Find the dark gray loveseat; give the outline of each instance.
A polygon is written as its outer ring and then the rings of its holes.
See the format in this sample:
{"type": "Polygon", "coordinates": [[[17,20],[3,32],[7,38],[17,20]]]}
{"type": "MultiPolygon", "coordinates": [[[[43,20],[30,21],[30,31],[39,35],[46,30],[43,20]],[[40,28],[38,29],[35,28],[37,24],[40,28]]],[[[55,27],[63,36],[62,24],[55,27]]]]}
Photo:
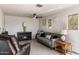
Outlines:
{"type": "Polygon", "coordinates": [[[0,55],[29,55],[30,53],[30,43],[22,44],[24,45],[19,45],[19,42],[18,42],[16,37],[13,35],[8,35],[0,34],[0,55]]]}

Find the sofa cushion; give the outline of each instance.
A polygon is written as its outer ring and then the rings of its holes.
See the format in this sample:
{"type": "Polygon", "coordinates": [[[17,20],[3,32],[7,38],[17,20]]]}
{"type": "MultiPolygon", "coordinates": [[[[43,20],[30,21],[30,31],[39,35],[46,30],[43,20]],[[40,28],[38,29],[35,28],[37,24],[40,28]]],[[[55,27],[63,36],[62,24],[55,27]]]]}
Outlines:
{"type": "Polygon", "coordinates": [[[9,45],[8,40],[1,38],[0,39],[0,55],[8,55],[13,54],[11,50],[9,45]]]}
{"type": "Polygon", "coordinates": [[[56,34],[52,37],[55,38],[61,38],[62,34],[56,34]]]}

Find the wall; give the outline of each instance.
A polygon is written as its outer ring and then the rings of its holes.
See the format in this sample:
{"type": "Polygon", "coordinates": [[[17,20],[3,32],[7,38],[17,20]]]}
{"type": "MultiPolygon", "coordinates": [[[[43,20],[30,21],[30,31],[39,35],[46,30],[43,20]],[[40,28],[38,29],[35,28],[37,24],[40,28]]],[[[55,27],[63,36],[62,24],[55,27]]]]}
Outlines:
{"type": "Polygon", "coordinates": [[[0,34],[3,30],[4,26],[4,15],[2,10],[0,8],[0,34]]]}
{"type": "Polygon", "coordinates": [[[30,31],[29,32],[31,31],[33,35],[31,36],[35,36],[35,34],[36,34],[39,27],[39,20],[35,19],[37,20],[33,20],[32,18],[24,17],[13,16],[9,16],[5,15],[5,26],[6,30],[10,33],[8,34],[15,34],[15,36],[17,32],[19,32],[23,31],[22,28],[22,22],[26,22],[27,28],[26,26],[26,31],[30,31]]]}
{"type": "MultiPolygon", "coordinates": [[[[40,29],[46,31],[50,32],[48,31],[53,32],[57,32],[57,33],[64,29],[65,29],[69,28],[67,27],[68,23],[68,15],[74,14],[77,13],[79,14],[79,7],[75,7],[73,8],[67,9],[53,15],[49,16],[43,19],[47,19],[45,20],[48,21],[46,20],[51,18],[53,21],[52,20],[53,25],[52,23],[52,29],[48,29],[47,26],[44,26],[40,23],[40,29]]],[[[68,39],[72,44],[72,50],[78,53],[79,53],[79,30],[68,30],[68,34],[67,37],[68,35],[68,39]]],[[[42,20],[40,20],[41,23],[42,20]]],[[[79,17],[78,18],[79,20],[79,17]]],[[[79,22],[78,21],[78,23],[79,23],[79,22]]],[[[78,26],[78,28],[79,28],[79,27],[78,26]]]]}
{"type": "Polygon", "coordinates": [[[52,32],[59,33],[61,30],[66,28],[66,23],[67,21],[64,22],[64,20],[61,20],[64,18],[60,19],[59,20],[60,16],[61,15],[57,16],[59,15],[51,15],[53,16],[49,16],[45,18],[44,17],[41,21],[40,19],[40,30],[43,30],[47,32],[52,32]],[[52,19],[52,28],[50,30],[47,25],[48,25],[48,21],[47,23],[48,19],[52,19]],[[43,20],[46,19],[46,25],[42,25],[42,20],[43,20]],[[63,25],[62,26],[62,24],[63,24],[63,25]]]}

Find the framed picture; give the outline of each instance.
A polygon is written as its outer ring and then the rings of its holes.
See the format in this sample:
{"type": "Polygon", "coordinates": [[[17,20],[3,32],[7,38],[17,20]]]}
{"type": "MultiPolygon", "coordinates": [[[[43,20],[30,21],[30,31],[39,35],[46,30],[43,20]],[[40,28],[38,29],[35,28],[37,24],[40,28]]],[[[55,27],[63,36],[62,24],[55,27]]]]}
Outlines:
{"type": "Polygon", "coordinates": [[[48,28],[52,27],[52,19],[48,19],[48,28]]]}
{"type": "Polygon", "coordinates": [[[71,14],[73,15],[69,15],[68,18],[68,30],[78,30],[78,14],[71,14]]]}
{"type": "Polygon", "coordinates": [[[45,26],[46,26],[46,19],[43,19],[42,21],[42,25],[45,26]]]}

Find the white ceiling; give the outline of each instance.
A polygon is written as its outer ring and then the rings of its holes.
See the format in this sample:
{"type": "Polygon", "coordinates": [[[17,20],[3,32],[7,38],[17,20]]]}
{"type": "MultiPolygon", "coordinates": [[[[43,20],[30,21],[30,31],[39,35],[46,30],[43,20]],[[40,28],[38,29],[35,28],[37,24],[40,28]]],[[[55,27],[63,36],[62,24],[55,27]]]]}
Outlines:
{"type": "Polygon", "coordinates": [[[65,9],[71,7],[76,6],[76,4],[43,4],[43,7],[40,8],[36,7],[36,4],[0,4],[0,8],[2,9],[5,14],[10,15],[23,16],[32,16],[34,12],[35,13],[38,15],[45,16],[46,16],[51,14],[52,12],[52,14],[57,12],[63,9],[65,9]]]}

